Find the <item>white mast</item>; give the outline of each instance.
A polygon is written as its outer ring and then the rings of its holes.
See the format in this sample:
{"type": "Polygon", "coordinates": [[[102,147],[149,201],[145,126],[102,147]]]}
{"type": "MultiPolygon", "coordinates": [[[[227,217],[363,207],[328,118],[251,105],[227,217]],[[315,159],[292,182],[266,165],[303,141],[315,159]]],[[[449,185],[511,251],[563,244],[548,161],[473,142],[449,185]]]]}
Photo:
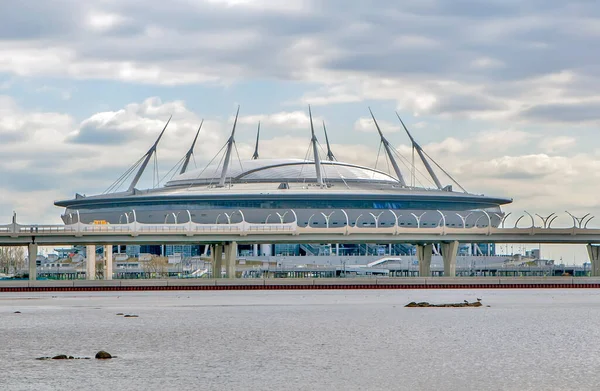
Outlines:
{"type": "Polygon", "coordinates": [[[223,168],[221,173],[221,177],[219,182],[218,187],[224,187],[231,156],[232,149],[235,142],[234,137],[238,118],[240,106],[238,104],[238,107],[231,134],[227,142],[227,148],[223,165],[223,168]]]}
{"type": "Polygon", "coordinates": [[[255,160],[259,158],[259,154],[258,149],[259,145],[260,127],[260,120],[258,123],[258,127],[257,132],[256,141],[254,153],[252,157],[253,160],[255,160]]]}
{"type": "Polygon", "coordinates": [[[198,129],[192,144],[190,148],[187,153],[186,153],[184,162],[180,171],[180,175],[186,172],[189,164],[190,159],[193,153],[194,148],[199,134],[203,124],[204,120],[202,120],[200,125],[198,129]]]}
{"type": "MultiPolygon", "coordinates": [[[[422,149],[418,143],[414,139],[408,130],[397,112],[396,114],[403,127],[410,139],[413,147],[417,152],[420,158],[428,172],[431,177],[435,183],[436,187],[441,190],[442,188],[441,182],[439,180],[428,161],[425,157],[422,149]]],[[[414,167],[414,161],[413,164],[414,167]]]]}
{"type": "Polygon", "coordinates": [[[132,192],[140,179],[148,164],[152,156],[156,151],[157,146],[165,131],[172,117],[170,116],[159,136],[155,142],[150,149],[146,152],[144,161],[143,162],[131,183],[128,189],[129,192],[132,192]]]}
{"type": "Polygon", "coordinates": [[[389,159],[400,183],[404,187],[406,187],[406,184],[399,167],[394,156],[393,155],[390,144],[383,134],[370,108],[369,109],[370,113],[377,129],[389,159]]]}
{"type": "Polygon", "coordinates": [[[311,132],[312,136],[311,141],[313,150],[314,160],[316,172],[317,179],[317,183],[322,187],[324,186],[323,178],[322,177],[320,157],[319,158],[317,143],[317,139],[315,135],[312,117],[311,109],[309,104],[309,115],[311,128],[311,132]]]}
{"type": "Polygon", "coordinates": [[[327,160],[331,161],[335,161],[336,159],[331,149],[325,124],[324,120],[323,123],[323,128],[325,136],[327,148],[327,160]]]}

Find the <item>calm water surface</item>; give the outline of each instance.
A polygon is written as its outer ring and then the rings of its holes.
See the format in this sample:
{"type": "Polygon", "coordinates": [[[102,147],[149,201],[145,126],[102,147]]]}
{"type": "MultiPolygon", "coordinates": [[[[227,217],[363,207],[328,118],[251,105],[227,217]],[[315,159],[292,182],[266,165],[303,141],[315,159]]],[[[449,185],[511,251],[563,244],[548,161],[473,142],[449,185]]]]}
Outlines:
{"type": "Polygon", "coordinates": [[[7,390],[599,390],[600,383],[600,290],[401,290],[206,292],[58,293],[0,294],[0,389],[7,390]],[[491,308],[402,308],[408,301],[458,302],[477,298],[491,308]],[[36,361],[35,357],[62,354],[91,356],[103,349],[119,357],[113,360],[36,361]],[[116,316],[118,312],[137,314],[139,318],[116,316]]]}

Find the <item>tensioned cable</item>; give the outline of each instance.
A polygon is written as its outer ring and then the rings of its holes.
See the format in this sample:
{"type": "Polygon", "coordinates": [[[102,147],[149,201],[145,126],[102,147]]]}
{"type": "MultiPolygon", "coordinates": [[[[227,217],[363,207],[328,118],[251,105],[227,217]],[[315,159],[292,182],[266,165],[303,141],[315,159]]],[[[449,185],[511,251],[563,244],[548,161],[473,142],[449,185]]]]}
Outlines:
{"type": "MultiPolygon", "coordinates": [[[[432,186],[437,188],[431,179],[415,166],[411,168],[410,161],[408,166],[404,161],[408,161],[405,157],[400,154],[393,148],[392,147],[392,152],[398,157],[402,159],[401,161],[406,168],[410,171],[414,170],[421,175],[421,177],[428,181],[432,186]]],[[[423,182],[421,182],[415,175],[415,181],[418,182],[421,187],[426,188],[427,188],[423,182]]]]}
{"type": "Polygon", "coordinates": [[[122,185],[126,179],[128,179],[132,172],[134,170],[139,166],[145,157],[145,155],[144,155],[137,161],[131,166],[114,182],[101,194],[106,194],[116,189],[122,185]]]}
{"type": "MultiPolygon", "coordinates": [[[[409,171],[409,172],[413,170],[413,169],[417,172],[426,180],[432,185],[437,188],[432,180],[420,170],[415,166],[413,167],[409,160],[399,153],[395,148],[391,148],[392,152],[398,157],[399,157],[401,162],[409,171]]],[[[425,187],[423,183],[419,181],[418,182],[422,185],[420,186],[425,187]]]]}
{"type": "Polygon", "coordinates": [[[199,179],[201,176],[212,163],[225,147],[228,144],[226,144],[221,147],[221,148],[213,157],[208,163],[195,178],[193,178],[188,187],[188,189],[192,187],[193,187],[194,183],[193,184],[193,179],[199,179]]]}
{"type": "MultiPolygon", "coordinates": [[[[323,166],[328,165],[332,167],[337,173],[339,177],[347,188],[350,189],[350,188],[348,184],[343,176],[339,170],[337,164],[333,163],[335,162],[325,161],[327,162],[322,162],[323,166]]],[[[319,148],[320,148],[324,155],[326,155],[326,151],[325,151],[322,146],[318,141],[317,144],[319,148]]],[[[327,172],[325,169],[324,172],[325,176],[327,176],[327,172]]]]}

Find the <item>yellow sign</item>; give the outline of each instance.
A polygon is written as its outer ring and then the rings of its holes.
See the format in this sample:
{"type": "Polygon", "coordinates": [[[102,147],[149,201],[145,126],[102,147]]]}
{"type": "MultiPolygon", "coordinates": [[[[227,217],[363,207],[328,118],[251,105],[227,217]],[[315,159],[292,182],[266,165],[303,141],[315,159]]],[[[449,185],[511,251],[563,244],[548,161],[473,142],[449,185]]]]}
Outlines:
{"type": "Polygon", "coordinates": [[[93,223],[95,225],[105,225],[109,223],[105,220],[94,220],[93,223]]]}

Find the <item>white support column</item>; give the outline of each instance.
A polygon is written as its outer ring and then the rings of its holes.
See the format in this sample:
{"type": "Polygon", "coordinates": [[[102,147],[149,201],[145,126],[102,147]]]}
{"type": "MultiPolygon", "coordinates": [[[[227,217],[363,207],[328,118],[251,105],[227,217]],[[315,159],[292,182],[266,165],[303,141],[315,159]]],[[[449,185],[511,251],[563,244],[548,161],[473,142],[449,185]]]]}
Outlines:
{"type": "Polygon", "coordinates": [[[95,254],[96,246],[94,245],[86,245],[86,280],[95,280],[96,270],[96,252],[95,254]]]}
{"type": "Polygon", "coordinates": [[[456,260],[459,243],[457,240],[452,242],[444,243],[441,244],[442,250],[442,254],[444,265],[444,277],[456,277],[456,260]]]}
{"type": "Polygon", "coordinates": [[[213,278],[221,278],[222,276],[222,266],[223,250],[223,246],[220,244],[214,244],[213,247],[213,278]]]}
{"type": "Polygon", "coordinates": [[[423,245],[419,244],[420,245],[416,245],[416,250],[417,256],[419,263],[419,277],[431,277],[431,261],[433,248],[433,244],[427,244],[423,245]]]}
{"type": "Polygon", "coordinates": [[[340,256],[339,250],[340,246],[339,248],[339,243],[337,243],[335,244],[336,252],[336,256],[340,256]]]}
{"type": "Polygon", "coordinates": [[[236,266],[237,257],[238,253],[238,249],[237,242],[231,242],[225,246],[225,260],[226,272],[227,278],[235,278],[236,266]]]}
{"type": "Polygon", "coordinates": [[[596,277],[596,276],[600,276],[600,246],[595,246],[591,244],[588,244],[587,247],[588,253],[591,263],[591,276],[596,277]]]}
{"type": "Polygon", "coordinates": [[[260,255],[263,256],[271,256],[272,254],[272,245],[270,244],[261,244],[260,247],[260,255]]]}
{"type": "Polygon", "coordinates": [[[31,244],[28,244],[28,250],[29,272],[29,280],[33,280],[32,281],[37,279],[37,267],[36,263],[38,251],[38,245],[33,243],[29,243],[31,244]]]}
{"type": "Polygon", "coordinates": [[[106,245],[104,248],[104,256],[105,262],[104,275],[104,279],[107,280],[112,280],[113,278],[113,251],[112,253],[113,246],[111,245],[106,245]]]}
{"type": "Polygon", "coordinates": [[[259,253],[258,244],[253,244],[253,256],[256,257],[260,254],[259,253]]]}

